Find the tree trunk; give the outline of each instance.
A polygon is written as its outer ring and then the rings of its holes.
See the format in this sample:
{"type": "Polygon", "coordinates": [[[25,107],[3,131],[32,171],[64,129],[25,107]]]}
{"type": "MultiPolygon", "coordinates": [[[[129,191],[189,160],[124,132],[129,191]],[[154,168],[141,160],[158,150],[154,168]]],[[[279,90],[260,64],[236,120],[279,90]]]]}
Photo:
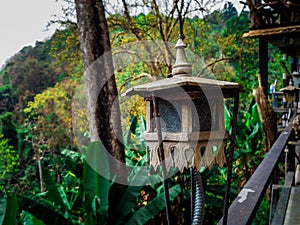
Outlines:
{"type": "Polygon", "coordinates": [[[126,171],[124,147],[121,142],[122,136],[117,88],[116,86],[109,38],[109,33],[104,11],[103,0],[75,0],[80,41],[81,50],[83,55],[84,73],[85,83],[86,87],[89,117],[89,125],[91,141],[101,141],[106,149],[116,160],[110,160],[110,166],[111,178],[116,177],[116,182],[121,183],[114,186],[118,189],[110,193],[109,219],[113,217],[113,210],[121,197],[124,189],[123,184],[127,184],[127,175],[126,171]]]}
{"type": "Polygon", "coordinates": [[[253,94],[257,103],[259,113],[262,124],[265,137],[266,145],[266,151],[270,151],[269,150],[272,146],[276,140],[277,126],[277,116],[273,109],[269,104],[266,96],[265,93],[264,87],[262,85],[262,79],[260,74],[258,74],[259,86],[257,89],[253,90],[253,94]]]}

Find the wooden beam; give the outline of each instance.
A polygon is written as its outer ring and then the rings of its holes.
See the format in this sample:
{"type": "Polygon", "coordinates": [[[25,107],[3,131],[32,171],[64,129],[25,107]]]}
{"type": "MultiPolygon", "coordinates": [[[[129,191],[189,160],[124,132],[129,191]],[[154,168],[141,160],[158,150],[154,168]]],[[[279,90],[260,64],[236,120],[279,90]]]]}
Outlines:
{"type": "Polygon", "coordinates": [[[284,26],[268,28],[252,30],[248,31],[248,33],[244,33],[242,37],[245,38],[258,38],[265,37],[271,39],[275,37],[281,37],[284,35],[295,35],[300,33],[300,25],[292,25],[288,26],[284,26]]]}

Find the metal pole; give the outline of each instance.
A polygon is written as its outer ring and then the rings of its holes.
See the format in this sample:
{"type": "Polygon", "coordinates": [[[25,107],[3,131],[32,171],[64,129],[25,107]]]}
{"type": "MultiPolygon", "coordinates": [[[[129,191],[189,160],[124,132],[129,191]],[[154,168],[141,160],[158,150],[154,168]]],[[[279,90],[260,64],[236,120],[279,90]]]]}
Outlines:
{"type": "Polygon", "coordinates": [[[237,118],[238,111],[239,97],[239,92],[238,92],[234,99],[233,119],[232,124],[232,132],[231,137],[230,150],[228,162],[227,180],[226,189],[224,203],[224,208],[223,225],[227,225],[228,213],[229,204],[230,194],[230,190],[232,174],[232,167],[234,156],[235,138],[236,134],[237,118]]]}
{"type": "Polygon", "coordinates": [[[162,171],[162,176],[163,180],[164,192],[165,199],[166,209],[168,224],[169,225],[173,224],[171,220],[172,220],[171,213],[170,203],[169,196],[168,183],[166,174],[167,174],[165,162],[165,158],[163,146],[162,135],[160,119],[159,108],[157,104],[156,98],[152,92],[152,97],[155,121],[156,123],[157,134],[159,146],[159,152],[158,150],[159,157],[160,163],[161,161],[162,171]]]}

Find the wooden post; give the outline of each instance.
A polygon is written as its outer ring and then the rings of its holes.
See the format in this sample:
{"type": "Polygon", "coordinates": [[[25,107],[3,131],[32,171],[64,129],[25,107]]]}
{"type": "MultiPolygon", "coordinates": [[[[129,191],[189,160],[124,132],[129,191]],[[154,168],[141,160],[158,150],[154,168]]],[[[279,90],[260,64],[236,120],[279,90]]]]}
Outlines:
{"type": "Polygon", "coordinates": [[[267,40],[263,38],[259,38],[259,73],[261,74],[262,82],[262,86],[267,97],[268,87],[268,42],[267,40]]]}

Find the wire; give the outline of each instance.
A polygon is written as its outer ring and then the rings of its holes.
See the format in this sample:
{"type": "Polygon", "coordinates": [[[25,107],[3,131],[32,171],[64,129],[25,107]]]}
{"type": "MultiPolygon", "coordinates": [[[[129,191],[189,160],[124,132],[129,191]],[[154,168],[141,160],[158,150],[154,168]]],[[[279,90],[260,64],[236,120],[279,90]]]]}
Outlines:
{"type": "Polygon", "coordinates": [[[191,169],[191,173],[192,197],[192,225],[201,225],[203,224],[204,212],[204,190],[203,186],[200,172],[196,170],[196,169],[192,167],[191,169]]]}

